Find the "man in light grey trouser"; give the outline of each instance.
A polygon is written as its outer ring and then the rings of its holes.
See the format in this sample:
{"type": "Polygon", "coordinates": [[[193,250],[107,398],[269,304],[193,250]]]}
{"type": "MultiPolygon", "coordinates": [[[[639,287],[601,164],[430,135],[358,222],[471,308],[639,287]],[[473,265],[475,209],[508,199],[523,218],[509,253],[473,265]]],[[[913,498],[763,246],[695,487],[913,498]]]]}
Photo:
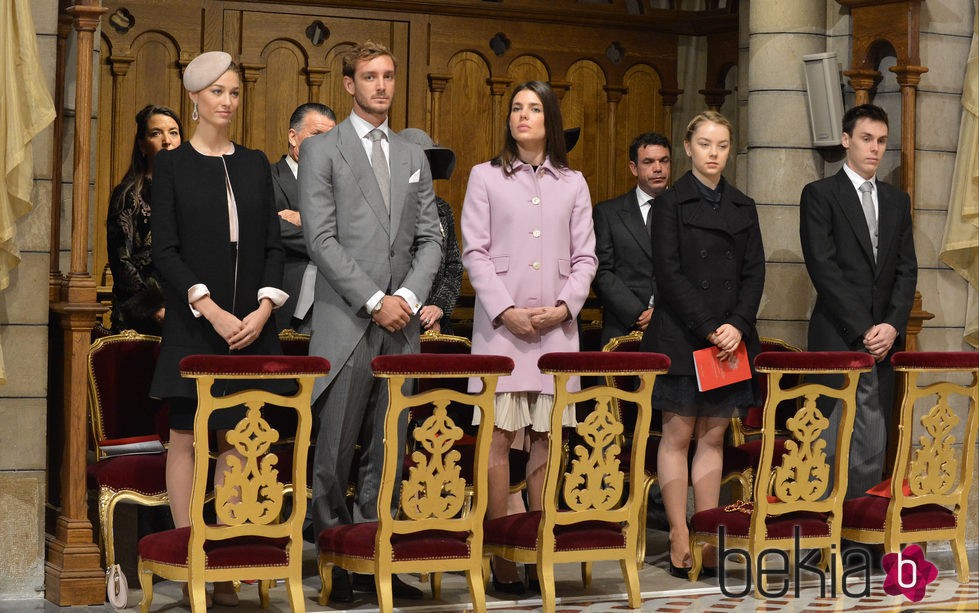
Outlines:
{"type": "MultiPolygon", "coordinates": [[[[419,344],[418,310],[427,296],[441,260],[441,234],[429,166],[423,150],[398,136],[387,124],[395,80],[395,60],[385,47],[370,42],[354,47],[343,59],[343,86],[353,98],[353,113],[332,130],[306,139],[301,146],[299,170],[299,207],[308,254],[317,267],[310,353],[330,360],[331,375],[316,381],[313,408],[319,418],[313,474],[313,522],[317,535],[323,528],[377,517],[377,496],[383,464],[383,423],[387,405],[386,381],[373,378],[369,363],[376,355],[418,352],[419,344]],[[355,446],[359,439],[363,450],[358,476],[355,518],[347,511],[344,495],[355,446]]],[[[352,598],[343,570],[334,566],[333,602],[349,602],[352,598]]],[[[421,597],[419,591],[394,581],[394,596],[421,597]]],[[[354,576],[353,589],[371,589],[373,581],[354,576]]]]}

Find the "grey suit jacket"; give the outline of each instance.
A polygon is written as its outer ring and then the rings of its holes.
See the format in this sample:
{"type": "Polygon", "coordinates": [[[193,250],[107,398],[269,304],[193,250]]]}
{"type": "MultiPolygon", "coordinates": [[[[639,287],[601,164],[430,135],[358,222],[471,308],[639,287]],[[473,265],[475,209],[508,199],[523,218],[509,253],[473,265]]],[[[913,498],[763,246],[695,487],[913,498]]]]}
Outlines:
{"type": "MultiPolygon", "coordinates": [[[[441,260],[442,240],[429,165],[423,150],[390,131],[391,213],[387,211],[365,149],[349,118],[328,132],[305,139],[301,145],[299,180],[299,206],[307,250],[318,271],[315,295],[310,354],[326,357],[332,366],[329,377],[318,379],[314,391],[314,398],[329,387],[372,321],[365,307],[366,301],[378,291],[389,294],[402,287],[409,289],[424,303],[441,260]]],[[[409,324],[396,334],[404,343],[404,352],[418,351],[419,321],[413,317],[409,324]]]]}
{"type": "MultiPolygon", "coordinates": [[[[285,252],[283,278],[281,289],[290,295],[285,304],[274,312],[279,330],[292,327],[292,318],[300,291],[304,271],[309,260],[302,228],[279,217],[280,234],[285,252]]],[[[290,210],[299,210],[298,182],[286,160],[285,155],[272,166],[273,191],[277,211],[290,210]]]]}

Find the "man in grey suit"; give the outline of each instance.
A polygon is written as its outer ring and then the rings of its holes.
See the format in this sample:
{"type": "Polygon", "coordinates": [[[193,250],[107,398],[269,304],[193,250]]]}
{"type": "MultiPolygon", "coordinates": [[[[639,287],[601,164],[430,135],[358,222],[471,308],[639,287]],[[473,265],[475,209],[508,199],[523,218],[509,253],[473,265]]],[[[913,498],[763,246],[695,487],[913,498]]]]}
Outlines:
{"type": "MultiPolygon", "coordinates": [[[[310,353],[329,359],[331,375],[316,382],[313,410],[319,417],[313,472],[313,523],[317,534],[326,527],[375,519],[383,458],[383,423],[388,400],[386,382],[374,379],[369,364],[376,355],[418,352],[420,323],[416,314],[426,298],[441,260],[441,235],[429,165],[423,150],[398,136],[388,125],[388,115],[395,86],[395,61],[388,48],[368,41],[351,49],[343,58],[343,86],[353,98],[353,113],[332,131],[306,139],[301,148],[299,172],[299,206],[308,253],[318,269],[314,300],[310,353]],[[353,515],[346,508],[345,493],[356,443],[360,440],[362,450],[353,515]]],[[[350,602],[352,596],[345,570],[334,567],[331,601],[350,602]]],[[[421,598],[421,591],[394,580],[394,596],[421,598]]],[[[354,575],[353,589],[374,590],[373,577],[354,575]]]]}
{"type": "Polygon", "coordinates": [[[282,289],[290,296],[286,303],[274,312],[279,331],[290,328],[298,332],[308,333],[312,330],[310,314],[315,283],[316,268],[309,259],[301,226],[301,218],[298,210],[299,202],[297,174],[300,146],[305,138],[328,131],[336,126],[336,118],[332,109],[320,103],[305,103],[296,108],[291,116],[288,134],[288,153],[272,166],[272,173],[275,202],[280,220],[280,236],[286,253],[282,289]]]}
{"type": "MultiPolygon", "coordinates": [[[[911,204],[908,194],[878,179],[876,174],[887,145],[888,119],[882,108],[867,104],[852,108],[843,117],[842,143],[846,151],[846,163],[836,175],[808,184],[801,194],[800,237],[805,263],[817,295],[809,324],[808,347],[810,351],[865,351],[876,359],[875,370],[861,375],[856,395],[855,434],[851,442],[846,499],[863,496],[866,490],[881,481],[893,398],[894,374],[889,357],[904,346],[905,332],[915,292],[917,268],[911,220],[911,204]]],[[[835,431],[840,411],[830,413],[831,431],[835,431]]],[[[826,447],[827,456],[835,456],[835,438],[826,447]]]]}
{"type": "Polygon", "coordinates": [[[603,306],[602,347],[612,338],[626,334],[633,330],[646,330],[654,305],[654,275],[652,264],[650,226],[648,225],[654,200],[669,187],[671,171],[671,145],[666,137],[653,131],[636,136],[629,148],[629,167],[636,180],[636,187],[619,197],[598,203],[593,212],[596,240],[596,253],[599,262],[597,273],[592,286],[603,306]]]}

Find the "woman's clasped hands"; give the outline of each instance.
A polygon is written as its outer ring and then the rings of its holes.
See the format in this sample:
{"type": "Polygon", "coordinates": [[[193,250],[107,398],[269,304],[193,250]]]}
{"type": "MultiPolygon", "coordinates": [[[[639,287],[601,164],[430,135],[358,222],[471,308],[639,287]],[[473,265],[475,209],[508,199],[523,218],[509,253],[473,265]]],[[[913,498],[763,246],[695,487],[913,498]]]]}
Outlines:
{"type": "Polygon", "coordinates": [[[571,319],[570,310],[563,302],[556,306],[528,308],[510,307],[500,315],[500,321],[510,332],[517,336],[526,336],[545,331],[571,319]]]}

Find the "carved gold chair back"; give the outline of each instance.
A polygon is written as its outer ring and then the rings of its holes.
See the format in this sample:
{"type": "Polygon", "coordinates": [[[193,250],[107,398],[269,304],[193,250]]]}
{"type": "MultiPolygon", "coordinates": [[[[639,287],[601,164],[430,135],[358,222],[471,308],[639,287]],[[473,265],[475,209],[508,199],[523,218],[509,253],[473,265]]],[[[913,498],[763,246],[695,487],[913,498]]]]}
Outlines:
{"type": "Polygon", "coordinates": [[[293,496],[291,512],[283,517],[282,510],[289,482],[299,491],[305,491],[307,458],[311,425],[310,403],[314,379],[329,372],[329,362],[319,357],[269,356],[190,356],[181,361],[181,375],[197,380],[198,404],[194,421],[194,466],[190,527],[152,534],[140,540],[139,576],[143,592],[142,611],[148,611],[153,593],[152,575],[189,583],[192,611],[205,611],[205,582],[259,579],[262,605],[267,607],[269,580],[285,578],[292,611],[305,611],[302,589],[302,528],[307,502],[306,496],[293,496]],[[214,489],[217,524],[206,524],[204,516],[209,470],[208,423],[213,413],[245,407],[245,416],[225,435],[236,454],[228,459],[228,467],[214,489]],[[291,475],[279,478],[279,457],[272,450],[280,435],[264,417],[263,408],[271,406],[296,412],[295,444],[288,449],[292,454],[291,475]],[[298,388],[290,394],[251,388],[218,397],[211,394],[216,381],[255,380],[260,386],[270,380],[294,380],[298,388]]]}
{"type": "Polygon", "coordinates": [[[619,561],[627,588],[629,604],[633,609],[641,605],[636,559],[640,544],[642,498],[645,494],[642,471],[633,471],[624,466],[621,442],[624,433],[630,441],[628,466],[642,466],[651,417],[651,394],[656,377],[669,369],[669,359],[661,354],[641,353],[579,352],[545,354],[538,362],[541,373],[554,375],[555,392],[541,511],[507,516],[487,522],[485,576],[489,576],[489,555],[497,555],[519,563],[536,564],[544,610],[553,611],[556,605],[554,566],[560,563],[580,563],[584,587],[590,587],[592,562],[602,560],[619,561]],[[566,461],[561,435],[564,406],[582,404],[592,407],[586,415],[581,415],[570,440],[566,461]],[[601,384],[573,392],[568,384],[580,377],[604,379],[611,377],[637,377],[640,385],[632,390],[601,384]],[[620,400],[634,411],[628,433],[615,405],[620,400]]]}
{"type": "Polygon", "coordinates": [[[839,550],[841,515],[847,481],[849,448],[855,412],[855,397],[859,375],[872,367],[873,361],[869,354],[852,352],[767,352],[759,355],[755,362],[756,371],[767,375],[767,394],[765,404],[761,454],[754,482],[754,499],[695,513],[691,520],[691,580],[697,580],[703,566],[702,549],[705,544],[718,545],[720,530],[725,532],[725,549],[740,548],[749,551],[749,564],[755,565],[763,551],[777,549],[792,552],[795,547],[822,550],[824,563],[835,558],[837,577],[842,577],[841,559],[831,553],[839,550]],[[829,421],[816,404],[820,396],[842,401],[835,410],[842,411],[836,442],[835,462],[830,463],[826,450],[829,421]],[[776,457],[776,408],[781,402],[801,399],[799,409],[785,424],[790,436],[780,463],[776,457]],[[783,389],[782,378],[821,374],[843,375],[845,383],[841,388],[805,381],[783,389]]]}
{"type": "Polygon", "coordinates": [[[323,587],[319,604],[327,605],[332,587],[332,566],[339,566],[349,571],[374,575],[380,611],[389,613],[393,608],[391,577],[397,573],[429,573],[433,596],[439,598],[443,571],[465,571],[472,601],[475,611],[485,611],[485,595],[480,575],[483,546],[483,521],[487,504],[488,455],[494,421],[494,396],[498,378],[512,372],[513,360],[502,356],[425,354],[380,356],[371,361],[375,377],[387,379],[389,402],[385,418],[384,463],[377,505],[378,521],[329,528],[319,535],[319,571],[323,587]],[[463,438],[463,431],[447,410],[450,404],[457,408],[465,406],[481,415],[472,457],[471,507],[457,443],[463,438]],[[400,430],[405,414],[423,405],[434,407],[411,432],[415,445],[410,468],[402,474],[404,448],[400,430]],[[473,377],[482,381],[481,391],[472,393],[452,387],[429,387],[417,393],[406,392],[409,380],[462,381],[473,377]],[[398,514],[392,513],[392,502],[400,493],[398,514]]]}
{"type": "Polygon", "coordinates": [[[896,455],[889,481],[881,484],[880,493],[848,501],[844,507],[843,538],[864,543],[882,543],[886,553],[897,553],[908,543],[927,543],[933,541],[948,541],[954,554],[958,582],[968,582],[969,569],[966,545],[969,493],[974,484],[974,463],[979,415],[979,352],[898,352],[892,358],[897,377],[897,387],[901,401],[896,455]]]}

